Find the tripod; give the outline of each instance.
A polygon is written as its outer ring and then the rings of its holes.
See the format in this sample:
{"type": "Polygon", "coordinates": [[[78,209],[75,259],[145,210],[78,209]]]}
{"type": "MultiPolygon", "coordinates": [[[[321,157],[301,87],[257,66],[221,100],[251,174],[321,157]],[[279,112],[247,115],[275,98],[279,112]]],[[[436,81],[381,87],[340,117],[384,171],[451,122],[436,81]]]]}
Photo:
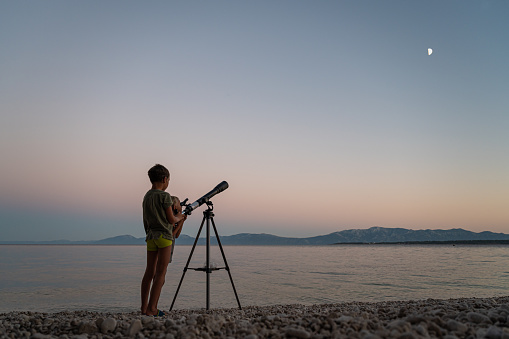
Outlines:
{"type": "Polygon", "coordinates": [[[182,276],[171,305],[170,310],[172,310],[185,275],[188,269],[206,272],[206,310],[210,310],[210,275],[212,271],[224,269],[227,271],[232,285],[239,308],[242,309],[240,303],[235,287],[230,271],[220,240],[213,218],[214,216],[213,209],[213,205],[211,201],[206,202],[208,208],[203,213],[203,219],[185,267],[184,268],[182,276]],[[189,265],[205,221],[206,219],[206,263],[205,267],[199,268],[189,268],[189,265]],[[220,250],[226,267],[210,267],[210,221],[213,227],[220,250]]]}

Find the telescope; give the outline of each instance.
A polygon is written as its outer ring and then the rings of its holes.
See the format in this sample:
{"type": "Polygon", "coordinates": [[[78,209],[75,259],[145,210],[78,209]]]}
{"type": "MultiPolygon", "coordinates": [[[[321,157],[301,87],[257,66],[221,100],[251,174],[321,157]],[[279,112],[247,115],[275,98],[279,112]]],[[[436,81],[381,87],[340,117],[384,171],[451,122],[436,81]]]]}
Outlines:
{"type": "Polygon", "coordinates": [[[206,203],[213,197],[219,193],[225,190],[229,187],[228,183],[225,181],[220,182],[216,187],[194,202],[195,203],[189,204],[185,204],[188,199],[185,199],[182,204],[180,205],[185,206],[185,210],[181,214],[191,215],[192,211],[199,207],[203,204],[206,203]]]}
{"type": "MultiPolygon", "coordinates": [[[[242,309],[240,303],[230,271],[214,221],[213,205],[210,199],[219,193],[227,189],[229,186],[226,181],[222,181],[212,190],[191,204],[187,204],[187,199],[181,202],[181,206],[185,206],[185,210],[182,213],[189,216],[194,210],[203,204],[206,204],[208,208],[203,212],[203,219],[196,237],[187,262],[184,268],[182,276],[169,311],[172,310],[185,275],[189,267],[190,262],[205,222],[206,222],[206,262],[205,267],[191,268],[192,270],[206,272],[206,309],[209,310],[210,300],[210,275],[213,271],[225,269],[228,273],[239,308],[242,309]],[[225,265],[225,267],[211,267],[210,260],[210,224],[212,224],[216,237],[225,265]]],[[[172,246],[173,251],[174,246],[172,246]]]]}

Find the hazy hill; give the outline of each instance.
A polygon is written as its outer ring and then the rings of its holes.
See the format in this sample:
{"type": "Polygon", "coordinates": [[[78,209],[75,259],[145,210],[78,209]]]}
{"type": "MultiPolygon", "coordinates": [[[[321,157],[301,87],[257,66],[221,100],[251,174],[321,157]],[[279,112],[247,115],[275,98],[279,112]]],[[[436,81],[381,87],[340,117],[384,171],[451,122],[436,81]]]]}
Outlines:
{"type": "MultiPolygon", "coordinates": [[[[280,237],[268,234],[246,234],[246,233],[229,236],[221,236],[221,243],[227,245],[325,245],[343,243],[383,243],[406,242],[430,242],[463,241],[509,240],[509,234],[488,232],[488,231],[477,233],[461,229],[439,230],[412,230],[401,228],[393,228],[374,227],[367,229],[355,229],[336,232],[326,235],[304,238],[292,238],[280,237]]],[[[214,242],[215,238],[210,241],[214,242]]]]}
{"type": "MultiPolygon", "coordinates": [[[[295,238],[281,237],[269,234],[258,234],[244,233],[228,236],[220,236],[222,245],[321,245],[359,243],[427,242],[468,241],[509,241],[509,234],[491,232],[487,231],[478,233],[460,229],[438,230],[413,230],[401,228],[394,228],[372,227],[368,229],[354,229],[335,232],[325,235],[303,238],[295,238]]],[[[144,238],[136,238],[130,235],[123,235],[96,241],[74,241],[62,240],[38,242],[12,242],[0,241],[0,244],[78,244],[109,245],[141,245],[145,244],[144,238]]],[[[181,235],[176,243],[182,245],[193,245],[195,238],[187,235],[181,235]]],[[[200,237],[198,244],[205,245],[205,239],[200,237]]],[[[211,243],[216,244],[216,239],[212,236],[211,243]]]]}

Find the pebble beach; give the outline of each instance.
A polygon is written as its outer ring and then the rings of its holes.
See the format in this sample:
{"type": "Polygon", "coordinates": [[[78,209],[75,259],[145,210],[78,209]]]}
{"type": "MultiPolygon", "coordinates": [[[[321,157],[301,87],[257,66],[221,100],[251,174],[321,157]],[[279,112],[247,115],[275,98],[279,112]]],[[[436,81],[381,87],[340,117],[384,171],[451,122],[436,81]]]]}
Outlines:
{"type": "Polygon", "coordinates": [[[242,309],[182,310],[167,311],[165,317],[155,317],[143,316],[139,313],[103,313],[84,311],[62,312],[57,313],[13,312],[0,314],[0,338],[73,338],[77,339],[100,338],[243,338],[247,339],[266,338],[362,338],[366,339],[387,338],[409,339],[414,338],[494,338],[509,339],[509,296],[489,298],[468,298],[443,300],[431,299],[410,301],[358,302],[312,305],[279,305],[259,307],[247,306],[242,309]]]}

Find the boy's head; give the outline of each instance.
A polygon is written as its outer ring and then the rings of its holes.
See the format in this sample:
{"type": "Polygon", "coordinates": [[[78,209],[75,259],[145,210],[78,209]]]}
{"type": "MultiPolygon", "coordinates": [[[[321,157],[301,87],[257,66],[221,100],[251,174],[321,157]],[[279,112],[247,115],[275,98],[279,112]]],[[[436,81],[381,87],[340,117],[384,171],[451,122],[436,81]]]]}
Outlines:
{"type": "Polygon", "coordinates": [[[164,178],[170,179],[170,174],[167,168],[162,165],[158,164],[156,164],[156,165],[149,169],[148,174],[150,180],[152,184],[164,182],[164,178]]]}

